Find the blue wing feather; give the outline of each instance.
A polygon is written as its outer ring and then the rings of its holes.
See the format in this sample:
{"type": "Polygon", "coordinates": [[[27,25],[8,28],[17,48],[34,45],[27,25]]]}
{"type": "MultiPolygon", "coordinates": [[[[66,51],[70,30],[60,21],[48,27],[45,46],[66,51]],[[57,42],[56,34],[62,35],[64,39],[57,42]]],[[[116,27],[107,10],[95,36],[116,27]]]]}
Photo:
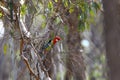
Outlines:
{"type": "Polygon", "coordinates": [[[47,43],[42,46],[42,50],[43,50],[50,46],[52,41],[51,38],[47,43]]]}

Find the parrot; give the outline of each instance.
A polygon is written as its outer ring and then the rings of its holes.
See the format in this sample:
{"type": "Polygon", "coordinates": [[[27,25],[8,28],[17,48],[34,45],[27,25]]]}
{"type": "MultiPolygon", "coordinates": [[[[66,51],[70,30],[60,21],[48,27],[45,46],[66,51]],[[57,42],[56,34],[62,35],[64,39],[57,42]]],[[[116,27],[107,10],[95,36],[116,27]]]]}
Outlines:
{"type": "Polygon", "coordinates": [[[51,39],[46,43],[42,46],[42,51],[46,50],[44,51],[50,51],[53,46],[60,40],[62,39],[58,36],[56,36],[52,39],[51,39]]]}
{"type": "Polygon", "coordinates": [[[44,55],[45,54],[51,50],[51,48],[53,48],[53,46],[60,40],[62,39],[59,36],[56,36],[53,39],[50,39],[47,43],[43,44],[43,46],[41,48],[40,52],[39,53],[44,55]],[[43,53],[44,53],[44,54],[43,53]]]}

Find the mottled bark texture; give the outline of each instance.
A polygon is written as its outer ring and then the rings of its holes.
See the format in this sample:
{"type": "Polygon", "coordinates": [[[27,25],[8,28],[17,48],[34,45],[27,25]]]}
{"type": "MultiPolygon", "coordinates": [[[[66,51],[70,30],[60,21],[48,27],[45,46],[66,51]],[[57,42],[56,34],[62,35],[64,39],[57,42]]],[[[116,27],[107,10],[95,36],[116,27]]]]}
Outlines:
{"type": "Polygon", "coordinates": [[[120,0],[103,0],[104,12],[105,28],[105,35],[106,47],[106,51],[107,61],[109,68],[108,72],[109,80],[120,80],[120,61],[119,63],[120,59],[120,0]]]}

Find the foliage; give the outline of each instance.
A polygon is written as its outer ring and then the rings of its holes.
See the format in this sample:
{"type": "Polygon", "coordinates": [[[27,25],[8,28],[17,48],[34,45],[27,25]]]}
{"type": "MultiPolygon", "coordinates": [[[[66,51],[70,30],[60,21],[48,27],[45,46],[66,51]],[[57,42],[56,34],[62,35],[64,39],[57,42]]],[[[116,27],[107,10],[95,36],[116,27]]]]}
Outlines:
{"type": "MultiPolygon", "coordinates": [[[[43,53],[45,53],[40,51],[43,45],[48,39],[57,35],[59,35],[63,37],[69,33],[69,23],[68,19],[76,10],[77,8],[77,16],[79,23],[78,27],[77,25],[79,31],[84,31],[85,29],[89,29],[90,23],[93,22],[95,16],[98,10],[100,10],[101,7],[99,2],[83,0],[38,0],[24,0],[22,1],[26,1],[22,4],[19,3],[19,0],[17,1],[13,1],[14,6],[12,9],[8,9],[9,6],[10,5],[2,3],[5,1],[3,0],[4,1],[0,1],[0,3],[4,4],[4,5],[0,7],[2,13],[0,13],[0,17],[6,19],[6,23],[8,20],[8,24],[6,28],[9,34],[8,35],[14,40],[9,44],[12,44],[10,48],[10,52],[12,56],[12,60],[14,64],[15,67],[16,65],[16,63],[23,60],[27,67],[30,74],[29,77],[38,80],[40,76],[41,78],[41,74],[43,75],[44,74],[45,77],[50,77],[48,76],[48,72],[47,68],[52,68],[48,65],[50,60],[46,58],[46,53],[45,56],[39,54],[43,53]],[[47,66],[45,62],[45,61],[48,63],[47,66]],[[14,14],[13,15],[11,14],[10,13],[10,12],[14,14]],[[11,22],[10,20],[13,18],[13,19],[11,22]],[[12,55],[16,53],[18,54],[14,55],[12,55]],[[44,73],[42,74],[42,70],[44,73]],[[18,46],[20,47],[15,47],[18,46]],[[37,59],[36,57],[37,55],[37,59]],[[36,74],[37,72],[37,76],[36,74]]],[[[4,54],[7,54],[8,46],[7,44],[4,44],[3,48],[4,54]]],[[[55,74],[59,80],[60,77],[60,74],[63,74],[61,73],[57,73],[59,74],[55,74]]],[[[100,76],[100,73],[99,75],[97,71],[95,74],[95,76],[100,76]]],[[[60,46],[60,51],[63,47],[64,46],[60,46]]],[[[52,54],[52,59],[54,59],[53,56],[55,54],[52,54]]],[[[14,76],[16,71],[12,71],[15,73],[13,74],[14,76]]],[[[57,51],[54,53],[58,53],[57,51]]],[[[62,41],[61,44],[63,44],[62,41]]],[[[61,59],[58,60],[61,61],[61,59]]],[[[20,65],[23,66],[23,64],[20,65]]],[[[9,0],[11,1],[13,0],[9,0]]]]}
{"type": "MultiPolygon", "coordinates": [[[[91,1],[77,0],[72,2],[71,0],[64,0],[60,1],[56,0],[55,1],[49,0],[47,4],[46,2],[47,5],[48,6],[43,8],[47,11],[44,13],[48,15],[47,17],[56,15],[57,16],[56,20],[57,19],[56,21],[58,22],[55,22],[59,24],[60,20],[63,24],[64,22],[64,20],[62,16],[66,16],[64,17],[68,16],[73,13],[76,8],[76,6],[79,10],[78,15],[79,13],[78,17],[79,23],[78,30],[80,31],[84,31],[85,29],[89,29],[90,23],[93,22],[94,22],[94,18],[96,14],[96,11],[97,13],[100,9],[101,11],[101,6],[100,4],[102,3],[95,1],[91,1]],[[60,7],[61,7],[61,4],[63,8],[64,6],[64,10],[63,11],[60,7]],[[60,8],[60,10],[58,9],[60,8]]],[[[44,6],[43,2],[40,3],[44,6]]]]}
{"type": "Polygon", "coordinates": [[[21,7],[21,12],[20,13],[23,17],[26,13],[27,6],[23,4],[21,7]]]}

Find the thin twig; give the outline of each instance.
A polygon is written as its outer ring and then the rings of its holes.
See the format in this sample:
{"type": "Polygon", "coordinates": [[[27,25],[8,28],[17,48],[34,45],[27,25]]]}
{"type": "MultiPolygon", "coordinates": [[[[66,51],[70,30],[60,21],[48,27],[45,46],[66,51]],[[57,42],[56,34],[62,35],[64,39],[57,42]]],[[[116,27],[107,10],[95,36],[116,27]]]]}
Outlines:
{"type": "Polygon", "coordinates": [[[37,69],[38,77],[40,80],[40,75],[39,72],[40,74],[39,69],[39,64],[38,66],[39,63],[37,61],[36,67],[37,69]]]}

